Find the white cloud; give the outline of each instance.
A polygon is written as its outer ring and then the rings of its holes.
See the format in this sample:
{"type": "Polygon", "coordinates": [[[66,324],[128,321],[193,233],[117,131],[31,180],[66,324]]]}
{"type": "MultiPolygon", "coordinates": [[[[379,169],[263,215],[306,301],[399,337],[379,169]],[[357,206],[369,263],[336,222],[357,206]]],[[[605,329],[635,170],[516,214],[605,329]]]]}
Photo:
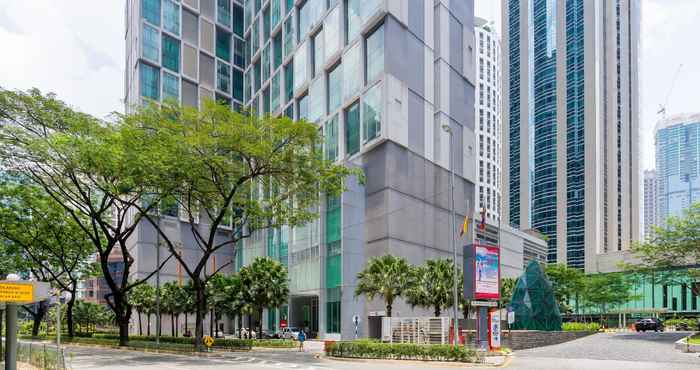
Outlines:
{"type": "Polygon", "coordinates": [[[27,89],[35,87],[45,92],[54,92],[61,99],[80,110],[102,118],[114,111],[123,111],[123,85],[124,37],[124,2],[114,0],[105,1],[83,0],[60,1],[52,0],[0,0],[0,43],[3,47],[3,55],[0,59],[0,86],[9,89],[27,89]]]}

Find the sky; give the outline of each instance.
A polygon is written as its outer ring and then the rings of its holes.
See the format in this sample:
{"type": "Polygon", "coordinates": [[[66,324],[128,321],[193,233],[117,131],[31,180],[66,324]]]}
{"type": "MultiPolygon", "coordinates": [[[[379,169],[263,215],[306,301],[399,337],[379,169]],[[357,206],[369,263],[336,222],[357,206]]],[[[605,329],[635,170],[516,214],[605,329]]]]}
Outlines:
{"type": "MultiPolygon", "coordinates": [[[[124,0],[0,0],[0,87],[8,89],[25,89],[36,87],[43,91],[56,93],[60,98],[79,110],[104,118],[112,112],[123,110],[124,83],[124,0]]],[[[683,65],[668,100],[667,113],[700,112],[700,101],[697,90],[700,85],[700,48],[696,47],[698,28],[696,23],[700,16],[700,0],[642,0],[642,47],[640,64],[641,76],[640,169],[653,168],[653,129],[659,117],[656,113],[660,104],[664,104],[671,88],[671,82],[679,66],[683,65]]],[[[476,14],[500,25],[500,0],[476,0],[476,14]]]]}

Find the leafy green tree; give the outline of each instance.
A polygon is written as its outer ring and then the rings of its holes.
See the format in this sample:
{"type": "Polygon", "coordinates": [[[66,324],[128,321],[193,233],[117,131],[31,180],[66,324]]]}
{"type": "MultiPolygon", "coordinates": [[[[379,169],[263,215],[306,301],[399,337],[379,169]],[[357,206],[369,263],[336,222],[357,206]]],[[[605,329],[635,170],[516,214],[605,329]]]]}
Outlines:
{"type": "Polygon", "coordinates": [[[81,300],[77,300],[74,309],[75,321],[79,329],[82,327],[84,333],[94,332],[97,325],[104,325],[108,324],[111,317],[103,305],[98,304],[81,300]]]}
{"type": "Polygon", "coordinates": [[[148,284],[142,284],[132,289],[129,294],[128,297],[129,304],[137,311],[139,327],[139,335],[143,335],[142,322],[142,314],[147,314],[147,335],[150,335],[150,322],[155,303],[155,288],[148,284]]]}
{"type": "Polygon", "coordinates": [[[375,296],[379,296],[383,298],[385,302],[387,316],[391,317],[393,304],[396,298],[404,296],[410,285],[411,279],[411,267],[408,263],[405,258],[397,257],[390,255],[371,258],[363,270],[357,274],[357,285],[355,291],[355,297],[365,294],[368,299],[372,300],[375,296]]]}
{"type": "MultiPolygon", "coordinates": [[[[150,141],[152,137],[126,128],[119,116],[116,121],[107,122],[74,110],[51,94],[45,95],[35,89],[25,93],[0,89],[0,165],[9,173],[29,180],[40,188],[66,211],[91,242],[98,256],[99,266],[110,292],[105,297],[119,325],[120,345],[127,345],[131,309],[126,297],[131,289],[149,279],[156,271],[147,274],[140,280],[129,281],[135,259],[127,245],[144,215],[160,202],[159,193],[145,206],[142,201],[152,193],[152,177],[161,175],[162,162],[152,162],[154,158],[143,155],[145,146],[152,150],[159,145],[166,146],[172,144],[167,141],[150,141]],[[122,270],[117,275],[110,271],[109,256],[119,255],[123,263],[122,270]]],[[[159,268],[169,261],[167,256],[159,268]]]]}
{"type": "MultiPolygon", "coordinates": [[[[286,267],[279,262],[266,257],[257,257],[250,265],[242,267],[239,273],[240,279],[244,294],[244,298],[259,315],[261,319],[264,308],[278,308],[287,302],[289,294],[288,277],[288,273],[286,267]]],[[[259,321],[258,336],[262,337],[262,319],[259,321]]]]}
{"type": "Polygon", "coordinates": [[[569,306],[572,299],[578,301],[579,297],[585,286],[584,274],[580,269],[570,268],[563,264],[551,264],[545,266],[545,272],[547,279],[551,282],[555,297],[559,305],[559,309],[561,313],[573,312],[573,309],[569,306]]]}
{"type": "Polygon", "coordinates": [[[433,308],[435,317],[439,317],[442,311],[453,306],[453,301],[454,273],[453,264],[451,259],[438,259],[434,260],[427,260],[424,265],[412,268],[410,282],[405,292],[407,303],[414,307],[419,306],[433,308]]]}
{"type": "Polygon", "coordinates": [[[595,274],[586,276],[585,281],[582,298],[586,305],[597,308],[600,314],[601,326],[603,325],[603,315],[610,309],[623,304],[636,297],[631,292],[632,285],[631,281],[626,278],[624,274],[620,273],[612,273],[608,274],[595,274]]]}
{"type": "MultiPolygon", "coordinates": [[[[74,336],[74,328],[72,311],[77,295],[78,282],[93,273],[95,267],[88,261],[94,252],[92,244],[76,223],[65,210],[39,187],[32,184],[18,181],[0,182],[0,238],[17,247],[26,268],[34,277],[70,294],[66,307],[67,326],[69,338],[74,336]]],[[[34,304],[36,311],[28,310],[34,318],[33,336],[37,336],[40,324],[48,308],[47,301],[34,304]]]]}
{"type": "MultiPolygon", "coordinates": [[[[175,318],[180,314],[181,306],[179,301],[180,289],[179,285],[175,282],[166,282],[161,289],[161,309],[162,313],[170,314],[171,328],[171,335],[176,337],[176,322],[175,318]]],[[[161,331],[159,327],[159,332],[161,331]]],[[[161,324],[162,326],[162,319],[161,324]]]]}
{"type": "Polygon", "coordinates": [[[513,292],[515,288],[517,283],[517,279],[511,278],[500,278],[500,302],[502,307],[507,307],[510,303],[512,298],[513,292]]]}
{"type": "Polygon", "coordinates": [[[203,320],[207,310],[206,286],[212,276],[230,266],[235,258],[209,270],[212,256],[222,249],[235,247],[242,240],[261,230],[286,225],[293,227],[306,224],[319,216],[313,209],[319,204],[320,194],[339,195],[344,191],[346,177],[361,172],[327,161],[314,153],[317,145],[322,139],[315,124],[304,122],[293,122],[287,118],[260,117],[256,114],[243,115],[209,100],[200,110],[166,104],[158,107],[150,106],[124,119],[121,131],[137,138],[132,154],[156,164],[149,167],[148,185],[163,199],[171,199],[177,203],[181,217],[187,219],[198,253],[196,261],[187,261],[177,253],[178,240],[171,240],[161,227],[157,216],[142,209],[146,218],[159,232],[161,239],[181,265],[191,281],[194,289],[196,322],[195,335],[197,348],[202,348],[203,320]]]}
{"type": "Polygon", "coordinates": [[[700,269],[677,269],[677,267],[700,265],[700,202],[693,204],[685,210],[683,216],[679,217],[672,216],[665,219],[665,227],[654,226],[652,235],[646,241],[632,244],[632,253],[641,260],[641,264],[623,264],[622,267],[628,271],[636,273],[639,277],[647,280],[654,284],[680,284],[695,280],[696,284],[688,284],[696,295],[700,295],[700,269]]]}

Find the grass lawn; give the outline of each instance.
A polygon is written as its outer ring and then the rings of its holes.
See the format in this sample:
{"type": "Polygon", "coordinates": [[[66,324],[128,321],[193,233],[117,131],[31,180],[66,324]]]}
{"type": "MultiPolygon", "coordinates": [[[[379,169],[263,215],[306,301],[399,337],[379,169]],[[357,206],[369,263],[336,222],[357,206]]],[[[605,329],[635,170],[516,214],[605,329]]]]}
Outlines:
{"type": "Polygon", "coordinates": [[[688,339],[689,344],[700,345],[700,334],[696,334],[688,339]]]}

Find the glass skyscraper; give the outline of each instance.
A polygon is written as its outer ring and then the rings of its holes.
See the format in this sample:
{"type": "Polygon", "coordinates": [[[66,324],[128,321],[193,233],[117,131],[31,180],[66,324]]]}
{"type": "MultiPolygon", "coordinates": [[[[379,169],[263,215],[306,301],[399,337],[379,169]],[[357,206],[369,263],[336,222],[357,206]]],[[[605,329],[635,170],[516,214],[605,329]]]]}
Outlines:
{"type": "Polygon", "coordinates": [[[638,74],[637,70],[640,0],[503,0],[503,120],[508,126],[504,131],[504,196],[503,217],[510,225],[523,229],[535,229],[548,236],[548,261],[562,263],[591,272],[606,270],[619,253],[629,248],[631,242],[639,238],[638,169],[638,74]]]}
{"type": "Polygon", "coordinates": [[[662,227],[669,216],[683,217],[683,211],[694,203],[700,202],[700,113],[691,115],[679,115],[666,118],[660,121],[657,125],[655,133],[656,151],[656,217],[655,222],[662,227]]]}

